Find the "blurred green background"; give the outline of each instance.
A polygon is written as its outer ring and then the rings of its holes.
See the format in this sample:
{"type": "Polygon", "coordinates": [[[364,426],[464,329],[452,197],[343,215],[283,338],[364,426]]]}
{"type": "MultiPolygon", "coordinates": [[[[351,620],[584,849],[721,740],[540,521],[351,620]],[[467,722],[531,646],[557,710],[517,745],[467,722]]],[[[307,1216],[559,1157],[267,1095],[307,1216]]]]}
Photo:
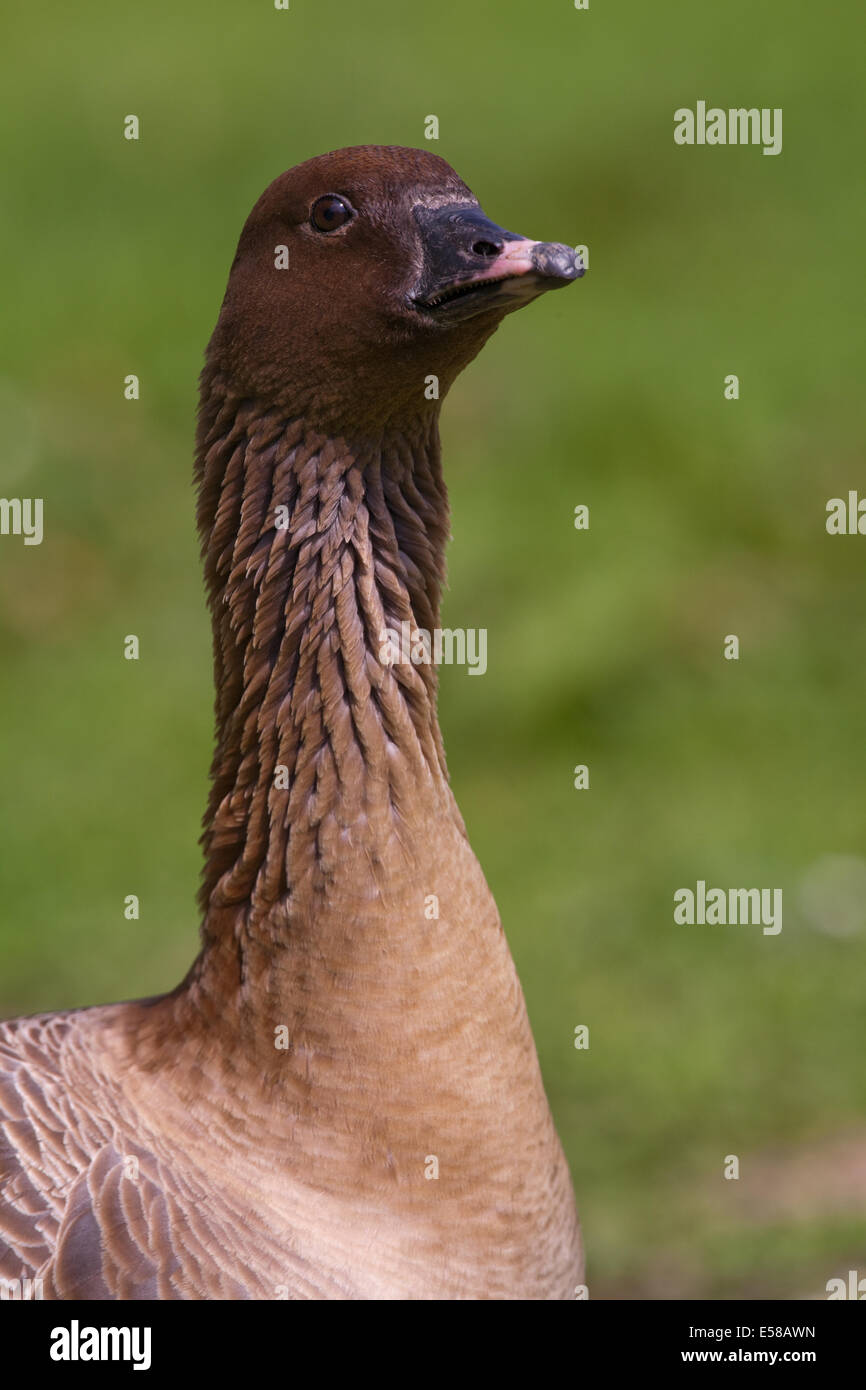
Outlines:
{"type": "Polygon", "coordinates": [[[5,330],[0,363],[0,495],[45,497],[46,537],[40,548],[0,538],[0,1013],[8,1015],[144,995],[174,986],[197,949],[198,839],[212,735],[210,641],[194,534],[191,459],[197,376],[243,219],[263,187],[282,170],[328,148],[360,143],[424,144],[424,116],[439,116],[437,143],[494,219],[529,236],[589,244],[585,280],[508,320],[450,395],[442,424],[454,522],[445,623],[489,629],[489,672],[483,681],[446,668],[439,700],[452,780],[521,971],[554,1113],[573,1168],[594,1297],[823,1297],[826,1279],[866,1265],[864,815],[866,539],[825,534],[826,500],[866,486],[863,453],[864,54],[861,5],[683,0],[482,5],[291,0],[291,10],[217,0],[120,6],[82,2],[7,12],[2,137],[5,330]],[[712,885],[782,887],[784,931],[674,925],[673,892],[704,877],[712,885]],[[672,112],[697,103],[784,108],[784,149],[676,147],[672,112]],[[121,659],[125,634],[141,637],[141,661],[121,659]],[[123,400],[123,377],[140,374],[141,401],[123,400]],[[722,660],[725,634],[740,636],[740,662],[722,660]],[[590,790],[572,789],[574,764],[590,765],[590,790]],[[121,138],[127,113],[141,118],[139,143],[121,138]],[[128,892],[141,895],[141,921],[123,919],[128,892]],[[740,1181],[722,1179],[724,1156],[740,1156],[740,1181]],[[590,530],[574,531],[573,507],[591,506],[590,530]],[[741,399],[723,399],[723,377],[739,374],[741,399]],[[590,1050],[572,1047],[579,1023],[590,1026],[590,1050]]]}

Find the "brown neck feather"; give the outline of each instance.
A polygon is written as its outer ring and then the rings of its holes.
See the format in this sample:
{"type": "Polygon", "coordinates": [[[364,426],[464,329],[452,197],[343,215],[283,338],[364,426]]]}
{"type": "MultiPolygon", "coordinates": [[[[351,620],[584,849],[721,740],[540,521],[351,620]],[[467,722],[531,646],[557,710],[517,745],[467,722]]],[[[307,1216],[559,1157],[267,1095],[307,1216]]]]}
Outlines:
{"type": "Polygon", "coordinates": [[[205,373],[198,442],[199,524],[214,631],[217,734],[204,836],[206,866],[201,896],[207,945],[214,919],[234,905],[255,921],[279,905],[296,918],[305,914],[303,897],[332,884],[348,849],[374,855],[395,828],[419,782],[439,789],[444,814],[457,815],[446,786],[444,755],[436,714],[436,674],[433,665],[387,664],[380,659],[384,631],[406,622],[430,630],[437,627],[448,523],[447,496],[441,472],[436,414],[420,416],[364,442],[326,438],[278,409],[266,410],[233,394],[211,367],[205,373]]]}

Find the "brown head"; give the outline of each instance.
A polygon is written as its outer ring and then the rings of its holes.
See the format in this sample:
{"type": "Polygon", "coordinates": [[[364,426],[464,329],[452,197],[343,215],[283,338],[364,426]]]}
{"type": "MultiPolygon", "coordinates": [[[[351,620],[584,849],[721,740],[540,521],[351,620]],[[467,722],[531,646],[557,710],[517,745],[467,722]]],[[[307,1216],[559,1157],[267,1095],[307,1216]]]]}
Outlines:
{"type": "Polygon", "coordinates": [[[497,225],[484,215],[474,195],[443,159],[429,152],[399,147],[363,146],[336,151],[307,161],[276,178],[256,203],[242,232],[207,361],[237,392],[305,417],[311,425],[339,433],[376,432],[392,420],[425,410],[425,378],[437,376],[440,399],[506,314],[549,289],[565,285],[583,273],[570,246],[530,241],[497,225]]]}

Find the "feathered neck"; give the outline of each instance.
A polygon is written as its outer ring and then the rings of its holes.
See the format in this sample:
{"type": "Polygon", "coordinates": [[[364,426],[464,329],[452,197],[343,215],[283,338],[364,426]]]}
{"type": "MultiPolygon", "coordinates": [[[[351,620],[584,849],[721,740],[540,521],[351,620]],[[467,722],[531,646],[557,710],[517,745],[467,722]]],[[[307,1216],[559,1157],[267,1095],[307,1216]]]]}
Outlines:
{"type": "Polygon", "coordinates": [[[384,633],[406,621],[431,631],[437,627],[448,523],[447,493],[442,478],[436,412],[403,421],[371,439],[328,438],[276,407],[266,408],[233,393],[218,371],[209,366],[203,375],[197,451],[198,519],[214,632],[217,740],[203,840],[206,865],[201,897],[207,942],[211,918],[235,904],[255,919],[277,907],[304,911],[306,898],[332,886],[349,849],[375,860],[382,843],[403,824],[420,785],[438,793],[443,813],[460,819],[447,788],[444,757],[437,719],[435,667],[382,661],[384,633]]]}

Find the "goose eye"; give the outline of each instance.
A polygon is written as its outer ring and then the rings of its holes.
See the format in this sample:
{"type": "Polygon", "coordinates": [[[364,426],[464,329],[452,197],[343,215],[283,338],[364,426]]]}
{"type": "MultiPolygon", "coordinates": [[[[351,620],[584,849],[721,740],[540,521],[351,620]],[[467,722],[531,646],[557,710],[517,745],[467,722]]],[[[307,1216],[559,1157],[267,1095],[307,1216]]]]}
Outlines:
{"type": "Polygon", "coordinates": [[[344,199],[333,195],[326,195],[317,199],[313,205],[310,219],[314,228],[325,233],[333,231],[346,224],[354,215],[353,210],[344,199]]]}

